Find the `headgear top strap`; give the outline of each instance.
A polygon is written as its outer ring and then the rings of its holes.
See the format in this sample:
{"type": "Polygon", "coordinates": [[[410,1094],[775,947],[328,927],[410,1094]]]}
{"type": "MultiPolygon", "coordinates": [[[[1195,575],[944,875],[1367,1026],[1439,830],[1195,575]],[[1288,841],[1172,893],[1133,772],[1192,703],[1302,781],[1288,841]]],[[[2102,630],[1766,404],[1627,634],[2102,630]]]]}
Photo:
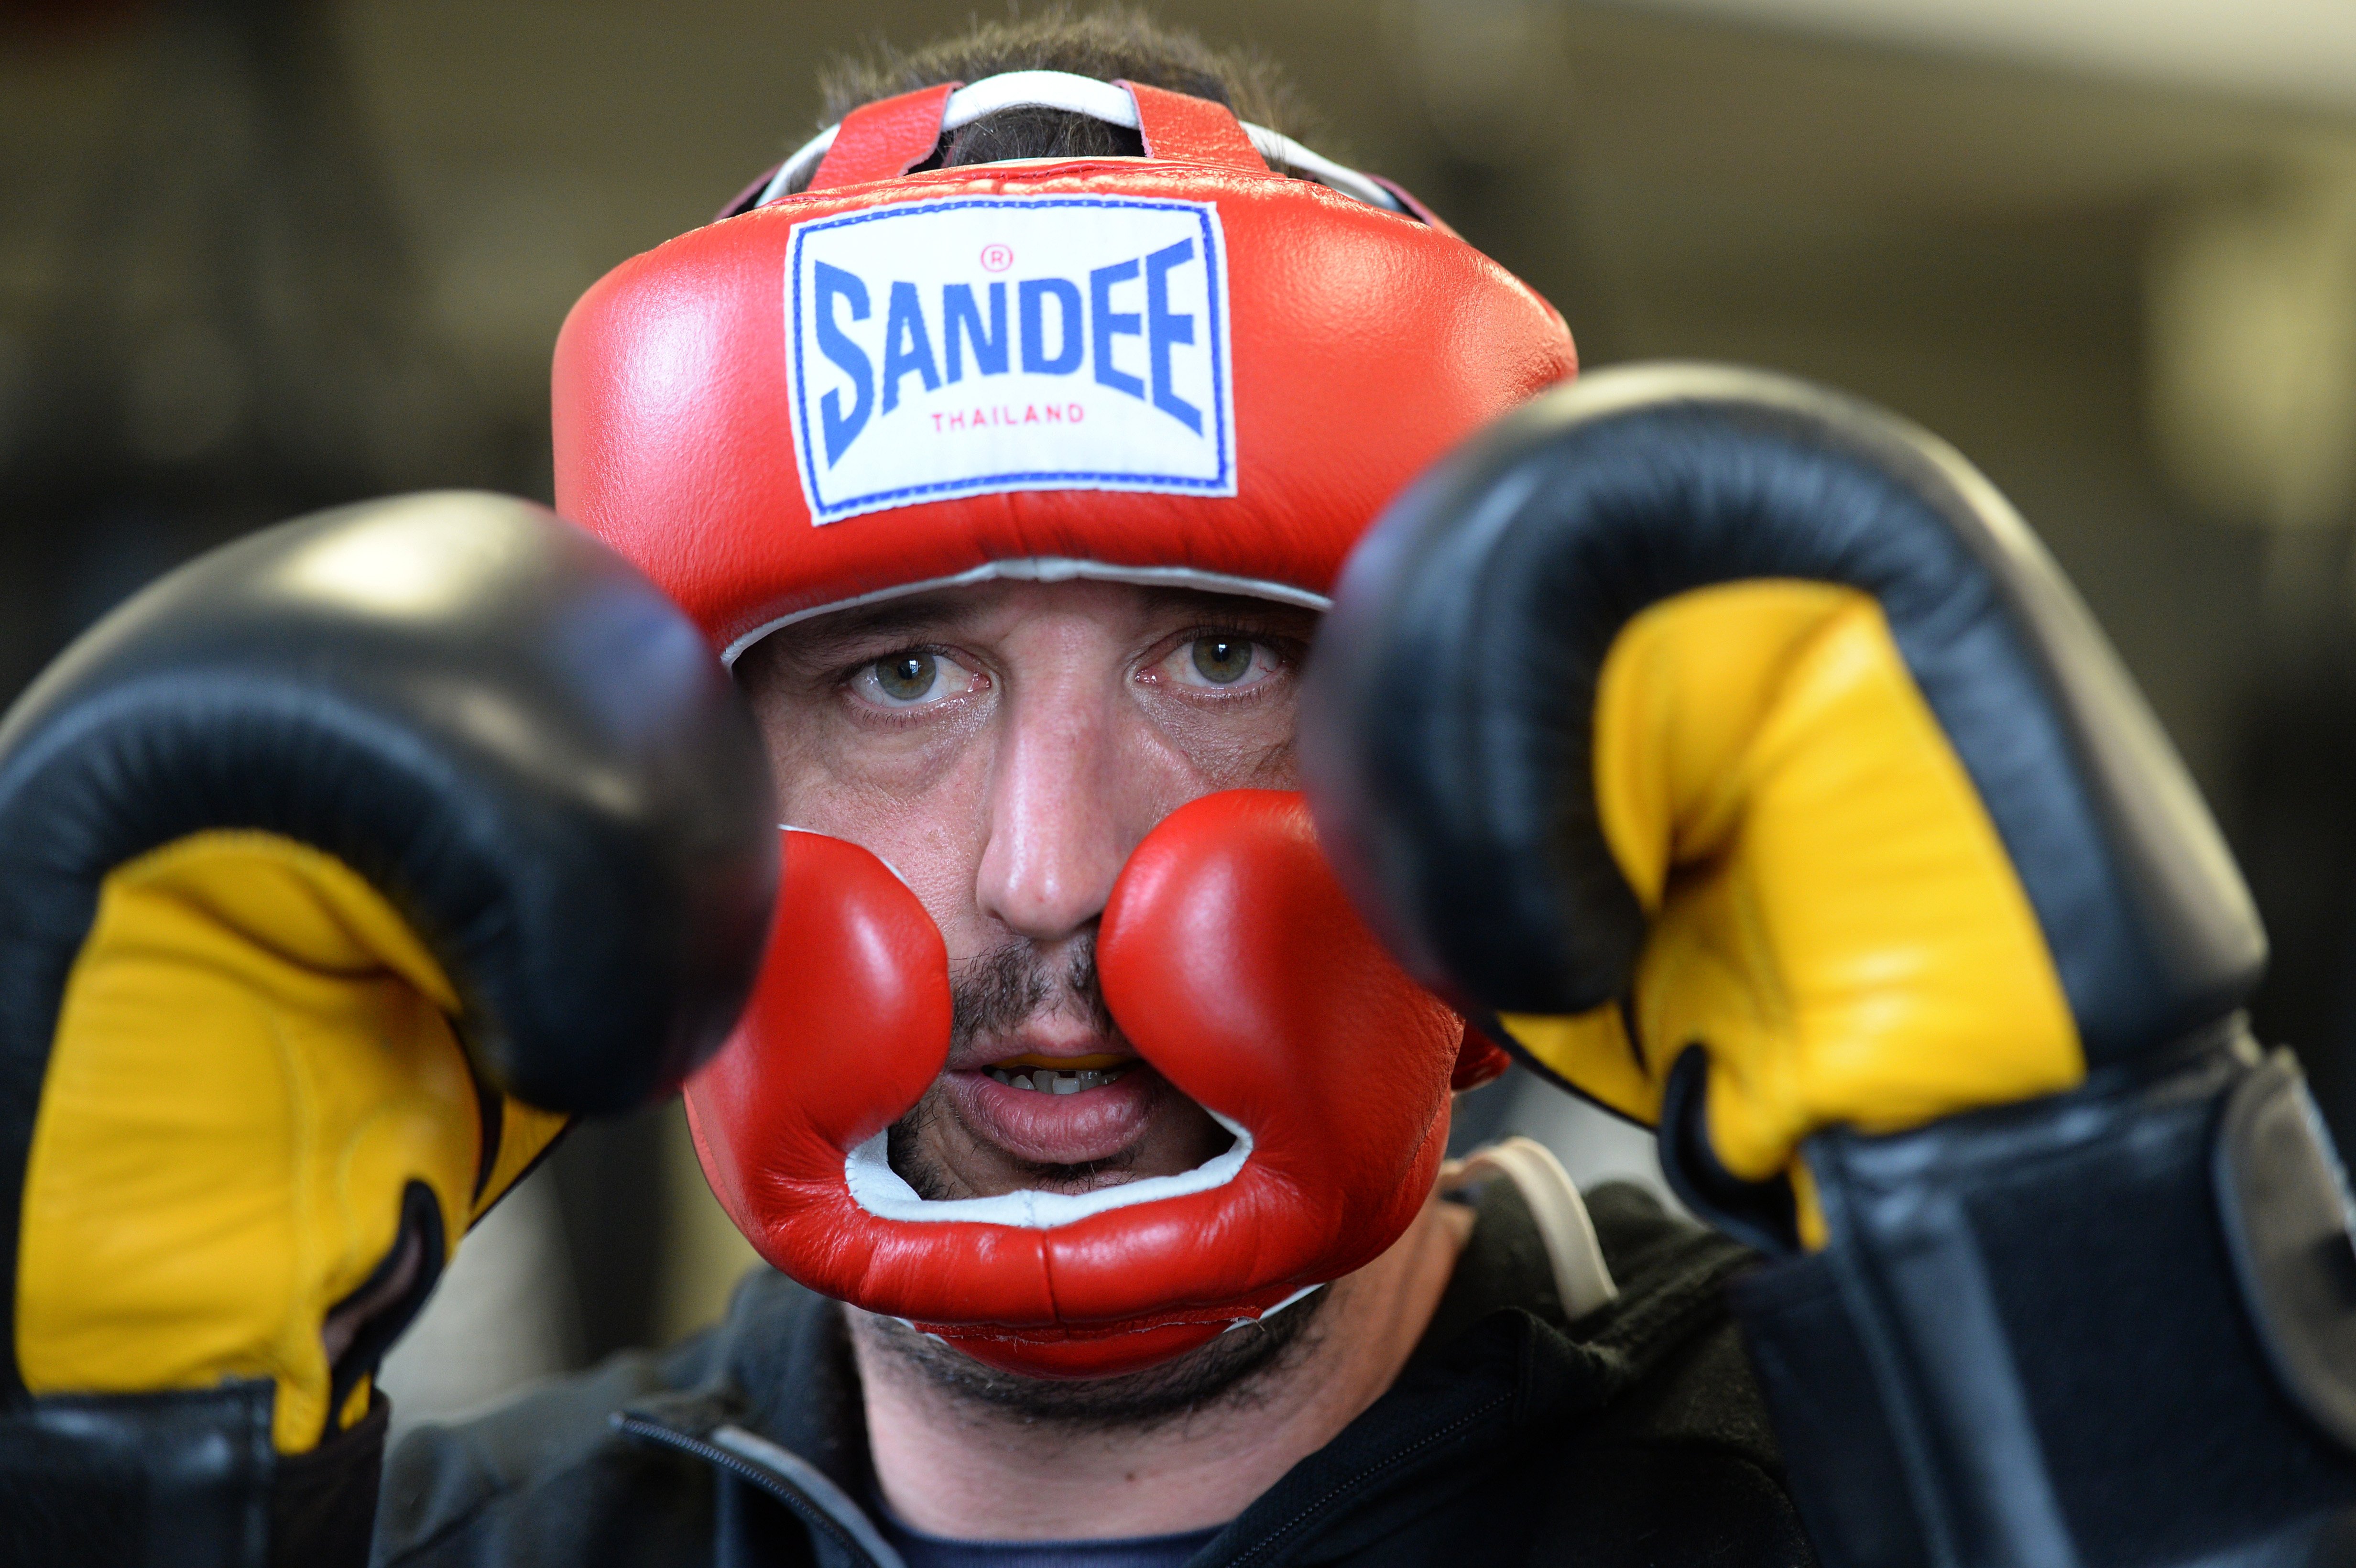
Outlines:
{"type": "Polygon", "coordinates": [[[1206,165],[1239,166],[1265,174],[1269,166],[1231,111],[1214,101],[1122,80],[1115,84],[1131,97],[1147,157],[1206,165]]]}
{"type": "Polygon", "coordinates": [[[847,114],[807,188],[813,190],[897,178],[932,155],[937,144],[947,105],[960,83],[950,82],[862,105],[847,114]]]}
{"type": "Polygon", "coordinates": [[[1034,107],[1074,112],[1141,133],[1151,158],[1257,167],[1225,125],[1235,125],[1258,160],[1285,167],[1383,209],[1422,216],[1380,181],[1339,165],[1265,127],[1238,122],[1224,108],[1176,93],[1054,70],[1006,72],[962,86],[948,84],[863,106],[800,147],[766,179],[723,210],[726,218],[791,195],[812,165],[820,165],[805,188],[817,189],[896,176],[930,155],[940,135],[1007,109],[1034,107]],[[846,133],[866,147],[839,169],[832,149],[846,133]],[[1161,108],[1141,109],[1148,98],[1161,108]]]}

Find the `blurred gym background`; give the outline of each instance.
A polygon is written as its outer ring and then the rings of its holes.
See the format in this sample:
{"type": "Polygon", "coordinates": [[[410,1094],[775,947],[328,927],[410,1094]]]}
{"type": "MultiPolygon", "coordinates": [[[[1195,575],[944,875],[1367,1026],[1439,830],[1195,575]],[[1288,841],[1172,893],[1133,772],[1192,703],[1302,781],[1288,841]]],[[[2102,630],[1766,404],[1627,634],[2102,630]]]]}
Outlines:
{"type": "MultiPolygon", "coordinates": [[[[1946,434],[2017,499],[2115,637],[2235,840],[2276,939],[2260,1029],[2299,1047],[2346,1144],[2356,1128],[2356,9],[2328,0],[1162,0],[1154,15],[1281,60],[1322,119],[1303,139],[1334,157],[1398,177],[1562,308],[1590,365],[1668,356],[1747,360],[1853,389],[1946,434]]],[[[324,505],[405,488],[471,485],[547,497],[546,359],[566,307],[605,269],[691,226],[816,129],[815,67],[878,38],[912,45],[965,20],[969,0],[0,0],[0,693],[12,693],[91,618],[157,571],[237,532],[324,505]]],[[[493,1219],[387,1377],[408,1420],[477,1405],[523,1381],[708,1322],[751,1256],[701,1187],[676,1108],[579,1132],[493,1219]]],[[[1538,1085],[1511,1080],[1466,1102],[1465,1136],[1526,1129],[1551,1142],[1581,1178],[1647,1171],[1645,1142],[1538,1085]]]]}

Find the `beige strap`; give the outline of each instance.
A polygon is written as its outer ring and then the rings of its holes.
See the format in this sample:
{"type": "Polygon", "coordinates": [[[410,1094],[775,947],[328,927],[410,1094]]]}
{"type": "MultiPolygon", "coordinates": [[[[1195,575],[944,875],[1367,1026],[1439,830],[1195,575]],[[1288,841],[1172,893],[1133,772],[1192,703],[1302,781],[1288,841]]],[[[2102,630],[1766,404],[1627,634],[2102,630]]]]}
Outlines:
{"type": "Polygon", "coordinates": [[[1539,1232],[1567,1317],[1572,1322],[1616,1299],[1617,1290],[1583,1200],[1561,1163],[1548,1148],[1527,1136],[1515,1136],[1442,1167],[1440,1190],[1453,1190],[1498,1175],[1512,1180],[1539,1232]]]}

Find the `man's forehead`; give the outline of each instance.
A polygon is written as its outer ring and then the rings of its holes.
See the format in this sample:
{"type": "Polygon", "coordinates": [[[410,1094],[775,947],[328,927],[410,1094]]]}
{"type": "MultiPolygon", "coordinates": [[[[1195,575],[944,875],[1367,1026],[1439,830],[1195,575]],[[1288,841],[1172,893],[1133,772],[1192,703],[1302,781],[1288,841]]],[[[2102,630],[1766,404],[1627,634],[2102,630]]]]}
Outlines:
{"type": "Polygon", "coordinates": [[[918,639],[1011,625],[1031,616],[1049,613],[1092,615],[1138,626],[1197,620],[1305,638],[1320,618],[1313,610],[1253,596],[1168,585],[1080,581],[1051,583],[1000,581],[937,589],[815,616],[776,634],[805,650],[903,636],[918,639]]]}

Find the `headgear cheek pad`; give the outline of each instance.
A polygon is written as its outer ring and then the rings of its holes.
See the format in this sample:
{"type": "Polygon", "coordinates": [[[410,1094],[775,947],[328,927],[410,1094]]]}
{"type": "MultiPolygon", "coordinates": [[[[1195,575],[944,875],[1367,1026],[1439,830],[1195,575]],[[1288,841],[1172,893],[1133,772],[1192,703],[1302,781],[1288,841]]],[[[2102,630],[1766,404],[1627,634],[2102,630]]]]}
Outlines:
{"type": "MultiPolygon", "coordinates": [[[[558,507],[632,559],[689,611],[726,658],[791,621],[878,599],[986,579],[1087,577],[1243,593],[1322,609],[1343,560],[1382,506],[1440,452],[1576,367],[1562,320],[1540,297],[1403,197],[1192,97],[1048,73],[1018,73],[867,105],[835,130],[809,187],[689,233],[616,269],[574,306],[555,352],[553,427],[558,507]],[[1149,155],[904,171],[931,156],[944,127],[1022,103],[1073,110],[1136,127],[1149,155]],[[1258,146],[1351,192],[1270,172],[1258,146]]],[[[1046,1229],[860,1209],[844,1164],[916,1100],[944,1061],[947,996],[937,931],[873,858],[799,834],[789,839],[780,939],[746,1036],[690,1097],[708,1173],[740,1225],[775,1264],[829,1294],[926,1325],[999,1365],[1079,1376],[1151,1363],[1370,1259],[1400,1232],[1424,1195],[1440,1145],[1424,1030],[1431,998],[1366,1011],[1345,976],[1383,967],[1370,944],[1344,964],[1316,926],[1267,933],[1282,963],[1167,952],[1148,963],[1108,911],[1099,954],[1107,998],[1141,1051],[1183,1090],[1244,1128],[1238,1166],[1208,1189],[1161,1198],[1134,1182],[1119,1204],[1046,1229]],[[1168,1020],[1243,1010],[1180,1040],[1168,1020]]],[[[1495,1075],[1503,1056],[1474,1035],[1454,1058],[1459,1087],[1495,1075]]],[[[1304,828],[1273,852],[1283,866],[1316,854],[1304,828]]],[[[1181,912],[1136,927],[1208,935],[1181,912]]],[[[1456,1019],[1430,1023],[1457,1052],[1456,1019]]]]}
{"type": "Polygon", "coordinates": [[[923,1202],[887,1163],[884,1131],[929,1088],[948,1057],[950,1007],[944,944],[916,897],[865,849],[820,835],[788,831],[769,960],[738,1033],[687,1088],[696,1146],[722,1202],[764,1257],[809,1287],[915,1323],[987,1363],[1036,1376],[1101,1376],[1135,1370],[1191,1349],[1369,1262],[1403,1232],[1430,1192],[1447,1138],[1450,1086],[1463,1021],[1398,968],[1352,910],[1317,846],[1298,795],[1232,790],[1182,805],[1146,837],[1120,872],[1102,918],[1097,959],[1108,1009],[1143,1058],[1235,1134],[1235,1146],[1195,1170],[1071,1195],[1039,1192],[923,1202]]]}

